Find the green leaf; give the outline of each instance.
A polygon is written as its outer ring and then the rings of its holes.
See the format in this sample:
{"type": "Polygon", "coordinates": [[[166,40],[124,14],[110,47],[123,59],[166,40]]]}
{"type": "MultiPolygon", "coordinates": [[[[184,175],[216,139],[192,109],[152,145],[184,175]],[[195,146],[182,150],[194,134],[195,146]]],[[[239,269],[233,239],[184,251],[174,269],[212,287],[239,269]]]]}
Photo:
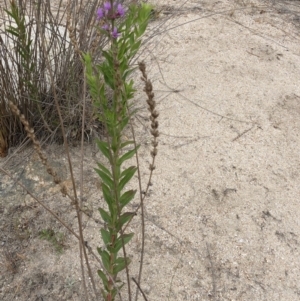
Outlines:
{"type": "Polygon", "coordinates": [[[90,54],[88,53],[83,53],[83,60],[85,64],[86,69],[86,73],[90,75],[92,75],[93,71],[92,73],[92,59],[90,54]]]}
{"type": "MultiPolygon", "coordinates": [[[[4,10],[7,14],[13,18],[14,18],[13,12],[11,12],[8,10],[4,9],[4,10]]],[[[12,7],[12,9],[13,9],[13,8],[12,7]]]]}
{"type": "Polygon", "coordinates": [[[140,48],[141,42],[141,40],[138,40],[137,42],[132,45],[131,50],[132,52],[136,51],[140,48]]]}
{"type": "Polygon", "coordinates": [[[123,235],[123,239],[122,241],[122,236],[119,236],[115,244],[113,251],[113,253],[117,254],[120,250],[122,247],[122,246],[124,242],[124,246],[131,240],[134,234],[135,233],[131,233],[129,234],[125,234],[123,235]]]}
{"type": "Polygon", "coordinates": [[[128,266],[130,263],[130,259],[128,258],[126,258],[126,262],[124,258],[120,257],[115,261],[118,262],[114,265],[113,270],[114,275],[118,274],[121,271],[126,268],[126,264],[128,266]]]}
{"type": "Polygon", "coordinates": [[[111,173],[103,164],[99,163],[97,163],[98,167],[105,173],[110,177],[112,177],[111,173]]]}
{"type": "Polygon", "coordinates": [[[97,141],[96,142],[98,146],[98,147],[104,156],[110,161],[110,153],[108,145],[108,143],[104,141],[99,140],[97,141]]]}
{"type": "Polygon", "coordinates": [[[105,269],[109,271],[110,269],[110,256],[108,252],[104,250],[100,249],[100,253],[98,249],[98,251],[101,257],[103,265],[104,265],[105,269]]]}
{"type": "Polygon", "coordinates": [[[121,143],[120,148],[121,149],[127,146],[127,145],[134,144],[134,141],[132,140],[130,141],[128,141],[121,143]]]}
{"type": "Polygon", "coordinates": [[[112,291],[111,296],[111,300],[115,300],[116,294],[117,296],[118,291],[115,287],[112,291]]]}
{"type": "MultiPolygon", "coordinates": [[[[119,69],[120,69],[121,74],[124,74],[125,71],[128,70],[129,67],[127,61],[125,57],[122,57],[122,58],[119,69]]],[[[124,75],[123,78],[124,80],[124,75]]]]}
{"type": "MultiPolygon", "coordinates": [[[[88,66],[86,62],[85,67],[86,65],[86,75],[87,81],[90,91],[90,93],[93,99],[94,103],[96,103],[99,99],[99,92],[100,94],[99,87],[99,82],[100,84],[100,91],[103,86],[103,84],[101,84],[99,79],[95,76],[93,74],[92,68],[90,71],[88,66]]],[[[91,66],[90,67],[91,69],[91,66]]]]}
{"type": "Polygon", "coordinates": [[[6,33],[7,32],[19,38],[19,34],[17,30],[15,28],[10,26],[9,29],[6,29],[6,33]]]}
{"type": "Polygon", "coordinates": [[[139,9],[139,13],[144,17],[142,18],[147,20],[148,19],[152,9],[154,9],[154,6],[148,3],[143,3],[141,6],[140,11],[139,9]]]}
{"type": "MultiPolygon", "coordinates": [[[[128,76],[129,76],[137,69],[135,68],[129,69],[128,67],[127,71],[126,69],[122,76],[123,81],[126,81],[128,76]]],[[[132,92],[133,92],[137,91],[134,89],[133,88],[131,92],[130,90],[130,94],[126,89],[126,85],[127,85],[129,84],[125,82],[124,84],[125,86],[126,96],[127,94],[127,99],[129,99],[133,98],[132,92]]]]}
{"type": "Polygon", "coordinates": [[[119,257],[115,260],[115,264],[119,264],[123,262],[124,262],[124,257],[119,257]]]}
{"type": "Polygon", "coordinates": [[[95,168],[95,170],[98,174],[102,180],[104,184],[105,183],[108,187],[112,188],[113,186],[113,181],[106,173],[101,170],[95,168]]]}
{"type": "Polygon", "coordinates": [[[112,196],[111,191],[108,186],[103,183],[102,184],[102,190],[104,198],[109,207],[109,211],[112,213],[110,214],[114,213],[114,209],[113,205],[114,201],[112,196]]]}
{"type": "Polygon", "coordinates": [[[144,33],[148,25],[147,22],[143,22],[145,23],[140,24],[138,32],[138,37],[142,36],[144,33]]]}
{"type": "Polygon", "coordinates": [[[137,191],[138,190],[129,190],[122,194],[122,195],[119,200],[121,209],[125,206],[134,198],[137,191]]]}
{"type": "Polygon", "coordinates": [[[130,43],[132,46],[134,43],[134,33],[132,33],[134,32],[130,33],[129,37],[130,43]]]}
{"type": "Polygon", "coordinates": [[[129,181],[130,181],[137,169],[136,167],[132,166],[128,168],[121,173],[121,179],[118,185],[118,188],[120,192],[129,181]]]}
{"type": "Polygon", "coordinates": [[[136,151],[139,147],[138,145],[137,148],[131,150],[126,153],[121,157],[117,160],[117,165],[121,166],[123,163],[125,161],[131,158],[135,155],[136,151]]]}
{"type": "Polygon", "coordinates": [[[113,67],[113,57],[110,52],[104,51],[102,51],[102,55],[106,58],[107,62],[110,66],[111,67],[113,67]]]}
{"type": "Polygon", "coordinates": [[[115,83],[113,79],[114,77],[112,76],[114,76],[112,72],[110,72],[107,70],[106,69],[103,73],[104,79],[106,84],[113,90],[115,90],[115,83]]]}
{"type": "Polygon", "coordinates": [[[104,244],[107,245],[111,242],[111,238],[110,234],[107,230],[103,229],[99,230],[101,231],[101,234],[104,244]]]}
{"type": "Polygon", "coordinates": [[[111,88],[114,89],[115,84],[114,79],[114,70],[113,65],[109,64],[108,61],[104,61],[102,64],[98,65],[97,66],[99,72],[103,75],[105,83],[111,88]]]}
{"type": "Polygon", "coordinates": [[[135,217],[135,213],[133,212],[126,212],[124,213],[123,213],[120,217],[118,221],[117,227],[117,231],[120,231],[123,225],[129,221],[134,215],[135,217]]]}
{"type": "Polygon", "coordinates": [[[124,58],[124,55],[128,48],[128,42],[124,41],[123,41],[121,45],[119,46],[118,53],[118,59],[120,60],[124,58]]]}
{"type": "Polygon", "coordinates": [[[110,216],[104,209],[100,208],[98,209],[99,211],[101,216],[105,223],[106,222],[108,224],[112,223],[111,222],[111,218],[110,216]]]}
{"type": "Polygon", "coordinates": [[[120,127],[120,131],[122,131],[127,125],[129,121],[129,116],[125,116],[127,117],[124,117],[121,121],[119,125],[120,127]]]}
{"type": "Polygon", "coordinates": [[[99,270],[97,271],[100,278],[101,278],[104,285],[104,286],[108,287],[108,280],[106,276],[103,272],[104,271],[99,270]]]}

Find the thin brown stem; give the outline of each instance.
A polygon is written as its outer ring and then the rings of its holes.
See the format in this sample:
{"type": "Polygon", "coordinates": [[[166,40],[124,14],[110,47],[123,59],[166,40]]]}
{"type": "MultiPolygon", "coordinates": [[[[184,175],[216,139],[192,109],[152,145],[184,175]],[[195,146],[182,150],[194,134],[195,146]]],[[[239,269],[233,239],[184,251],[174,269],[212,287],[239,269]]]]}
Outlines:
{"type": "Polygon", "coordinates": [[[147,299],[145,294],[138,283],[135,279],[136,278],[132,278],[132,279],[137,286],[138,289],[142,294],[145,301],[148,301],[148,299],[147,299]]]}
{"type": "MultiPolygon", "coordinates": [[[[85,113],[85,108],[86,100],[85,95],[86,85],[85,78],[84,76],[84,80],[83,99],[82,118],[81,138],[81,142],[80,161],[80,196],[79,198],[77,207],[82,208],[83,190],[83,160],[84,154],[83,149],[84,137],[84,133],[85,113]]],[[[78,208],[76,208],[77,214],[79,214],[78,221],[80,220],[82,223],[82,210],[78,210],[78,208]]],[[[96,289],[94,281],[92,277],[91,278],[91,273],[90,269],[88,269],[92,282],[93,288],[96,293],[96,289]]],[[[83,258],[82,253],[85,251],[83,247],[80,247],[80,258],[82,259],[83,258]]],[[[81,259],[82,266],[83,264],[82,260],[81,259]]],[[[84,256],[87,258],[86,254],[84,256]]],[[[86,262],[88,262],[87,259],[86,262]]],[[[82,242],[83,244],[83,239],[82,242]]]]}
{"type": "MultiPolygon", "coordinates": [[[[134,128],[132,122],[132,120],[130,120],[131,131],[133,136],[134,146],[136,150],[136,156],[138,179],[139,189],[140,201],[139,208],[141,208],[141,214],[142,232],[141,230],[142,237],[142,241],[140,263],[138,278],[136,294],[135,299],[137,301],[138,297],[138,291],[141,280],[142,271],[143,265],[144,254],[145,242],[145,228],[144,207],[144,199],[142,193],[141,173],[140,170],[139,159],[135,134],[134,128]]],[[[126,228],[130,221],[129,221],[124,230],[124,232],[126,228]]]]}

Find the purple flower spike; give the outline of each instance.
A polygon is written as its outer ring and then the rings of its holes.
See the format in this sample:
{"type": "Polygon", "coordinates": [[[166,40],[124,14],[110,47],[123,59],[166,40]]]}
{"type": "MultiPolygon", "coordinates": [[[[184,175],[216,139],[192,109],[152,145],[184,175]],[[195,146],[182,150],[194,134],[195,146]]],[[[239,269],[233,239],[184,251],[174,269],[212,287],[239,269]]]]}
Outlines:
{"type": "Polygon", "coordinates": [[[117,39],[120,34],[118,32],[116,26],[111,33],[112,37],[116,39],[117,39]]]}
{"type": "Polygon", "coordinates": [[[97,19],[99,20],[103,18],[104,16],[104,12],[102,8],[99,8],[97,11],[97,19]]]}
{"type": "Polygon", "coordinates": [[[108,12],[110,9],[111,11],[111,3],[109,2],[105,2],[103,6],[105,11],[108,12]]]}
{"type": "Polygon", "coordinates": [[[123,4],[118,4],[117,9],[117,16],[119,17],[123,17],[124,16],[126,11],[125,12],[125,8],[121,5],[123,4]]]}

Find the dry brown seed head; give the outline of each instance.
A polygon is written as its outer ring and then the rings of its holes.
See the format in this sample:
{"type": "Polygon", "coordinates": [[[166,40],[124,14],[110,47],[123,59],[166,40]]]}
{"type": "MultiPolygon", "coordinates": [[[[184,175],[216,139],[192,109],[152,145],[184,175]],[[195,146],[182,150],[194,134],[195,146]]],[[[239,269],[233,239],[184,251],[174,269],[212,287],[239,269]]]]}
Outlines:
{"type": "Polygon", "coordinates": [[[159,137],[159,131],[156,129],[151,129],[150,131],[153,136],[155,137],[159,137]]]}
{"type": "Polygon", "coordinates": [[[140,62],[138,63],[140,71],[143,73],[145,72],[146,68],[145,63],[144,62],[140,62]]]}
{"type": "Polygon", "coordinates": [[[151,124],[151,128],[153,129],[157,129],[158,127],[158,121],[153,121],[151,124]]]}
{"type": "Polygon", "coordinates": [[[151,112],[151,117],[156,118],[159,116],[159,113],[155,110],[151,112]]]}
{"type": "Polygon", "coordinates": [[[150,107],[151,111],[155,108],[155,103],[156,105],[155,101],[151,100],[153,99],[148,99],[147,102],[150,107]]]}
{"type": "Polygon", "coordinates": [[[67,189],[65,185],[64,184],[61,188],[61,192],[64,197],[67,195],[67,189]]]}
{"type": "Polygon", "coordinates": [[[155,148],[150,152],[152,157],[155,157],[157,154],[157,149],[155,148]]]}
{"type": "Polygon", "coordinates": [[[151,141],[153,142],[151,142],[153,147],[157,147],[158,146],[158,142],[154,140],[151,141]]]}
{"type": "Polygon", "coordinates": [[[148,99],[152,101],[154,97],[154,94],[150,91],[146,91],[146,93],[148,97],[148,99]]]}
{"type": "Polygon", "coordinates": [[[152,164],[150,164],[149,167],[150,171],[156,170],[155,169],[156,167],[152,164]]]}

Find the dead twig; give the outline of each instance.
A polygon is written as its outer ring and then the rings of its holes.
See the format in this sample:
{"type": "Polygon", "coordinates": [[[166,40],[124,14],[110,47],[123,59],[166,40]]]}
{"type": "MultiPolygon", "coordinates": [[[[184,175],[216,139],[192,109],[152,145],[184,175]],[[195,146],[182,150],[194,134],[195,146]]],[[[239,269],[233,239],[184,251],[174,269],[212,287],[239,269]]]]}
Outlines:
{"type": "Polygon", "coordinates": [[[252,127],[246,130],[241,133],[236,137],[231,141],[233,142],[237,140],[244,135],[250,131],[255,127],[253,125],[252,127]]]}
{"type": "Polygon", "coordinates": [[[132,277],[132,279],[137,286],[139,291],[141,292],[145,301],[149,301],[148,300],[145,295],[145,294],[138,283],[135,279],[135,278],[132,277]]]}

